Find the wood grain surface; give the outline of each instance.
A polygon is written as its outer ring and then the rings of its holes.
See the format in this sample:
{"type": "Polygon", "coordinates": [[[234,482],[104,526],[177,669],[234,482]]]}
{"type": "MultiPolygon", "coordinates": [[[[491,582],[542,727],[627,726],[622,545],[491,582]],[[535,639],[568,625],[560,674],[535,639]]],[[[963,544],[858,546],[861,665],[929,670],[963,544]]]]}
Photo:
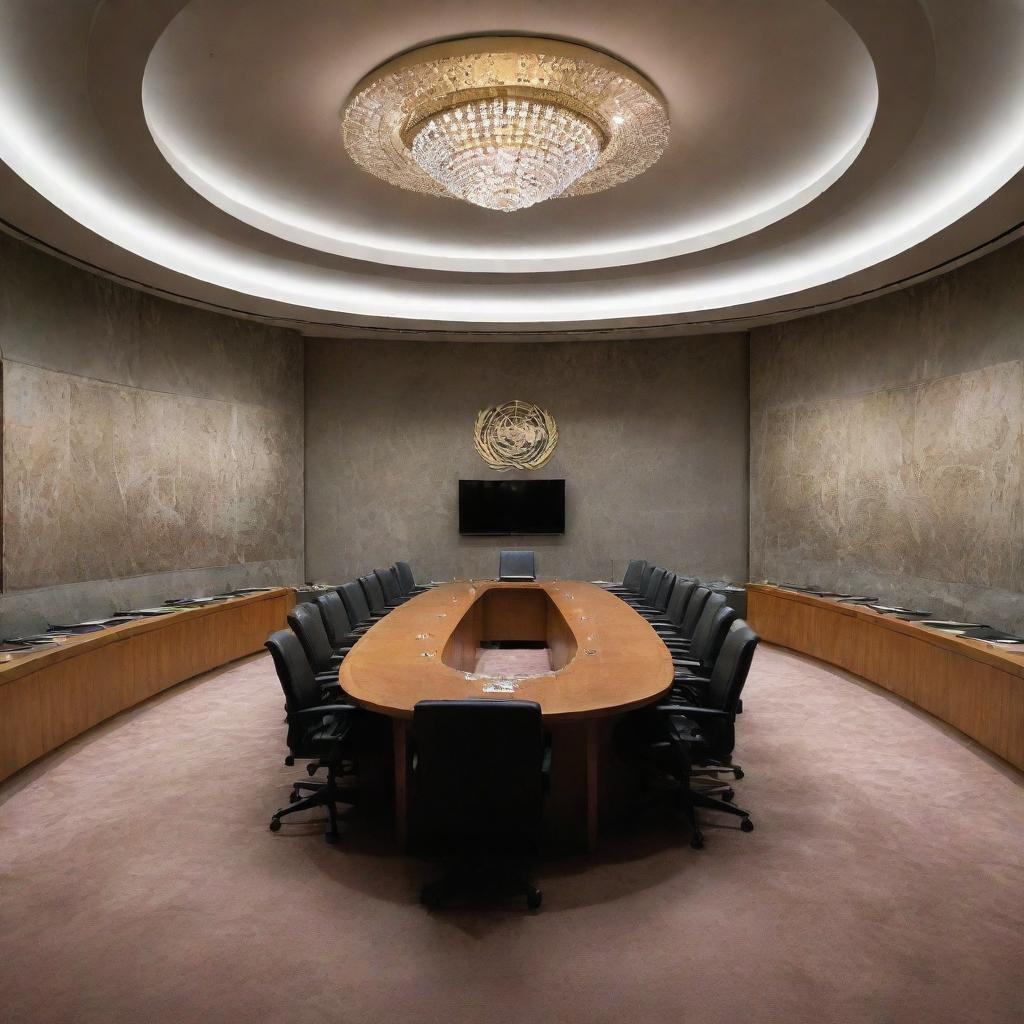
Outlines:
{"type": "Polygon", "coordinates": [[[1024,770],[1024,648],[1001,648],[884,615],[868,608],[766,585],[749,585],[748,590],[748,619],[764,640],[823,660],[864,678],[904,698],[956,728],[1011,764],[1024,770]]]}
{"type": "Polygon", "coordinates": [[[261,649],[268,634],[286,625],[286,613],[295,602],[292,588],[277,588],[267,592],[243,596],[193,609],[183,609],[164,616],[141,619],[95,633],[68,638],[54,647],[9,656],[0,666],[0,780],[100,722],[180,682],[261,649]]]}

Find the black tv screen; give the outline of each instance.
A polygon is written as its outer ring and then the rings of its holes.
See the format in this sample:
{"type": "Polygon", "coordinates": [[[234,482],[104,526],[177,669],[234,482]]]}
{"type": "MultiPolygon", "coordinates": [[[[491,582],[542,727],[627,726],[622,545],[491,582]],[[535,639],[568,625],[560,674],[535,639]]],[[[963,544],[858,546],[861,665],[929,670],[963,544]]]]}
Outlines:
{"type": "Polygon", "coordinates": [[[559,534],[565,533],[564,496],[564,480],[459,480],[459,533],[469,535],[559,534]]]}

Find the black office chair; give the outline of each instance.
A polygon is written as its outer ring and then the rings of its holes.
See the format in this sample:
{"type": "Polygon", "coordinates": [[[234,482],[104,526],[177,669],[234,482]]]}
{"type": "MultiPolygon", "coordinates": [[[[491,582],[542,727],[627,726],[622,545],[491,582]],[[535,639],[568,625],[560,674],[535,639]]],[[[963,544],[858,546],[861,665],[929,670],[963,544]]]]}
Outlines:
{"type": "Polygon", "coordinates": [[[735,610],[727,605],[712,607],[709,601],[694,633],[693,643],[686,654],[673,654],[673,663],[676,667],[672,695],[673,700],[699,698],[702,688],[710,682],[710,676],[730,628],[737,617],[735,610]]]}
{"type": "Polygon", "coordinates": [[[647,566],[646,560],[636,559],[629,562],[620,584],[608,585],[605,589],[613,593],[637,594],[644,571],[647,566]]]}
{"type": "Polygon", "coordinates": [[[344,605],[346,612],[354,630],[360,630],[364,632],[382,618],[386,613],[373,613],[367,603],[365,591],[359,582],[350,580],[336,589],[344,605]]]}
{"type": "Polygon", "coordinates": [[[355,645],[362,633],[354,631],[340,596],[336,590],[329,590],[317,597],[315,602],[320,612],[328,638],[333,648],[340,650],[355,645]]]}
{"type": "Polygon", "coordinates": [[[635,593],[639,595],[643,594],[646,590],[650,577],[656,567],[652,564],[647,564],[642,573],[635,593]]]}
{"type": "Polygon", "coordinates": [[[669,602],[677,580],[676,574],[670,571],[666,571],[658,587],[653,601],[652,610],[638,610],[641,615],[652,622],[664,622],[669,602]]]}
{"type": "Polygon", "coordinates": [[[533,551],[525,550],[502,550],[500,554],[499,567],[499,581],[536,581],[535,555],[533,551]]]}
{"type": "Polygon", "coordinates": [[[396,561],[394,566],[403,595],[408,595],[423,592],[435,586],[433,583],[423,584],[417,584],[413,573],[409,564],[403,561],[396,561]]]}
{"type": "Polygon", "coordinates": [[[386,615],[391,609],[386,602],[382,586],[375,571],[359,577],[358,581],[364,592],[371,614],[386,615]]]}
{"type": "Polygon", "coordinates": [[[645,589],[641,594],[636,596],[620,595],[621,599],[638,611],[654,611],[654,601],[665,577],[667,570],[661,567],[655,567],[649,575],[645,589]]]}
{"type": "Polygon", "coordinates": [[[731,770],[740,779],[743,771],[731,762],[735,741],[735,719],[759,637],[744,621],[738,619],[730,627],[708,682],[697,699],[682,703],[676,701],[660,704],[657,709],[664,727],[667,744],[656,744],[658,751],[669,758],[661,762],[675,778],[684,784],[686,807],[693,831],[692,845],[696,848],[703,846],[703,838],[695,818],[695,807],[711,809],[740,817],[742,831],[753,831],[749,813],[730,802],[692,788],[691,777],[731,770]]]}
{"type": "Polygon", "coordinates": [[[409,598],[402,594],[394,568],[390,567],[383,569],[375,569],[374,574],[377,578],[383,592],[385,602],[388,607],[394,608],[406,602],[409,598]]]}
{"type": "Polygon", "coordinates": [[[290,805],[275,812],[269,824],[270,831],[279,831],[283,816],[322,805],[327,809],[329,821],[325,837],[330,844],[339,839],[337,803],[355,804],[357,796],[355,788],[338,786],[339,779],[357,772],[353,751],[358,711],[352,704],[325,703],[298,637],[288,629],[272,633],[264,644],[271,654],[286,701],[287,741],[289,753],[284,762],[291,767],[297,758],[314,760],[313,769],[327,767],[327,780],[302,780],[294,783],[289,797],[290,805]]]}
{"type": "MultiPolygon", "coordinates": [[[[674,652],[684,652],[690,650],[702,621],[705,622],[720,609],[727,606],[726,598],[722,594],[709,593],[700,604],[701,611],[688,637],[681,634],[674,636],[661,634],[663,640],[674,652]]],[[[689,617],[689,605],[688,611],[684,618],[684,624],[689,617]]]]}
{"type": "Polygon", "coordinates": [[[657,619],[649,620],[654,630],[665,637],[678,636],[680,626],[685,615],[686,609],[697,584],[690,580],[683,580],[677,576],[676,582],[672,589],[671,595],[663,616],[657,619]]]}
{"type": "Polygon", "coordinates": [[[516,700],[481,700],[421,701],[414,708],[412,727],[414,757],[414,804],[417,842],[426,850],[439,852],[449,866],[444,877],[422,889],[421,900],[434,909],[458,897],[499,893],[524,895],[531,910],[540,906],[542,894],[524,875],[523,867],[539,841],[545,778],[545,740],[539,704],[516,700]]]}
{"type": "Polygon", "coordinates": [[[683,641],[684,645],[690,642],[705,605],[711,594],[709,589],[698,584],[692,591],[688,601],[681,621],[678,627],[665,627],[662,623],[654,627],[664,639],[673,638],[683,641]]]}
{"type": "Polygon", "coordinates": [[[313,674],[325,697],[336,697],[342,693],[338,675],[338,668],[350,647],[337,650],[330,643],[318,605],[308,602],[302,602],[294,606],[287,614],[287,621],[300,643],[313,674]]]}

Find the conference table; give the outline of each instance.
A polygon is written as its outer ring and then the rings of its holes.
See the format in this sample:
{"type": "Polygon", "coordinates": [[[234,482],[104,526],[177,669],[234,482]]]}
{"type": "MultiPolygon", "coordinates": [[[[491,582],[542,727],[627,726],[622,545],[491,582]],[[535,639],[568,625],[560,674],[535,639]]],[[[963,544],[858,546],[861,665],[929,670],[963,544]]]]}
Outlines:
{"type": "Polygon", "coordinates": [[[610,754],[612,728],[617,716],[657,700],[671,689],[673,674],[671,655],[650,625],[623,601],[598,586],[578,581],[544,582],[467,581],[439,585],[412,598],[372,626],[355,645],[340,667],[340,685],[358,705],[390,717],[393,725],[396,836],[401,847],[407,846],[410,796],[410,722],[416,702],[429,699],[529,700],[539,703],[551,741],[551,768],[548,819],[562,837],[593,849],[597,842],[603,773],[610,754]],[[482,675],[476,671],[480,650],[500,644],[546,649],[552,670],[527,677],[482,675]]]}

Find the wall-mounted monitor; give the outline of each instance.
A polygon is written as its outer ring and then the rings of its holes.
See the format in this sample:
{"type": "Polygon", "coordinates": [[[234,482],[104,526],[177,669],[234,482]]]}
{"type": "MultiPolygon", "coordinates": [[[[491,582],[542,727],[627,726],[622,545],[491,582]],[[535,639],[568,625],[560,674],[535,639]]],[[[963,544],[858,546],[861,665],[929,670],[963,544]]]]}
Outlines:
{"type": "Polygon", "coordinates": [[[565,480],[459,480],[459,533],[465,535],[563,534],[565,530],[565,513],[564,506],[565,480]]]}

